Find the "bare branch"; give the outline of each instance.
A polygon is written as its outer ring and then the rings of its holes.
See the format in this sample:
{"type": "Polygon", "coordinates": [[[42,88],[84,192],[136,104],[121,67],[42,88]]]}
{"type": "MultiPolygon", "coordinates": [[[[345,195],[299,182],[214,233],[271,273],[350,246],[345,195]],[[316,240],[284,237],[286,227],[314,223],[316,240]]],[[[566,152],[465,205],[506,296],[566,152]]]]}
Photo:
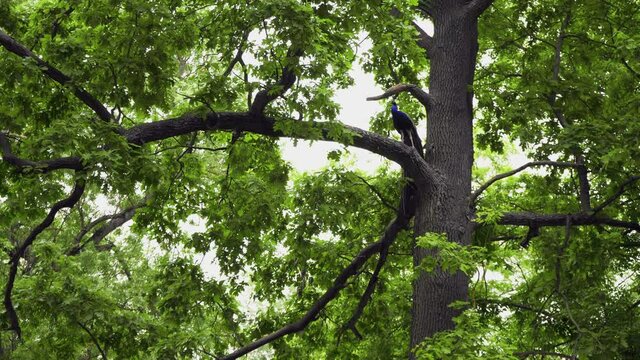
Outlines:
{"type": "Polygon", "coordinates": [[[249,36],[250,32],[249,30],[245,30],[242,35],[241,40],[236,53],[234,57],[230,62],[227,68],[223,74],[223,77],[227,77],[232,71],[236,64],[238,64],[242,59],[242,57],[244,53],[244,46],[249,36]]]}
{"type": "Polygon", "coordinates": [[[99,343],[97,339],[89,329],[89,328],[85,326],[85,325],[78,321],[77,320],[77,324],[88,334],[95,345],[100,352],[102,356],[103,360],[107,360],[106,352],[103,350],[99,343]]]}
{"type": "Polygon", "coordinates": [[[617,191],[612,196],[607,199],[593,210],[593,215],[595,215],[601,211],[612,203],[625,193],[626,187],[631,185],[637,181],[640,180],[640,176],[632,176],[620,185],[617,191]]]}
{"type": "Polygon", "coordinates": [[[473,192],[470,198],[470,204],[474,204],[481,193],[485,191],[489,187],[496,182],[500,180],[514,175],[530,167],[539,166],[571,167],[576,168],[580,167],[581,165],[574,163],[567,162],[547,161],[533,161],[525,164],[515,169],[495,176],[482,185],[477,190],[473,192]]]}
{"type": "Polygon", "coordinates": [[[366,98],[367,101],[375,101],[384,99],[399,94],[399,93],[408,91],[413,96],[429,110],[431,107],[431,96],[426,92],[417,86],[412,84],[397,84],[387,89],[383,94],[366,98]]]}
{"type": "Polygon", "coordinates": [[[71,78],[40,58],[16,40],[1,30],[0,31],[0,44],[9,51],[23,58],[29,58],[35,61],[43,73],[53,80],[62,85],[66,85],[70,86],[75,96],[96,113],[101,120],[106,121],[112,121],[112,114],[106,109],[104,105],[79,85],[75,84],[71,78]]]}
{"type": "Polygon", "coordinates": [[[66,198],[57,202],[53,205],[45,219],[35,227],[21,245],[19,245],[11,255],[8,279],[4,294],[4,305],[6,309],[8,318],[10,325],[10,330],[14,330],[19,338],[21,335],[21,329],[19,325],[19,320],[11,299],[12,291],[17,273],[20,260],[24,255],[28,247],[32,244],[36,237],[52,224],[58,212],[64,208],[72,208],[80,199],[84,192],[84,180],[78,180],[71,194],[66,198]]]}
{"type": "Polygon", "coordinates": [[[494,0],[473,0],[467,4],[465,8],[465,13],[468,15],[476,17],[480,16],[489,6],[491,6],[494,0]]]}
{"type": "Polygon", "coordinates": [[[40,161],[33,161],[20,158],[16,156],[12,153],[10,144],[6,135],[4,132],[0,131],[0,153],[1,151],[3,161],[17,167],[22,171],[33,170],[31,171],[45,173],[55,170],[61,169],[82,170],[83,166],[80,157],[64,157],[55,159],[40,161]]]}
{"type": "Polygon", "coordinates": [[[368,259],[393,241],[401,230],[405,228],[408,223],[408,219],[404,217],[397,217],[390,222],[380,240],[367,246],[358,253],[352,261],[338,276],[335,280],[333,286],[328,289],[321,298],[317,300],[309,310],[298,320],[285,326],[274,332],[241,348],[222,358],[224,360],[236,359],[260,347],[270,343],[284,336],[303,330],[308,324],[317,319],[320,312],[325,308],[327,304],[337,296],[341,289],[345,287],[349,278],[355,275],[368,259]]]}

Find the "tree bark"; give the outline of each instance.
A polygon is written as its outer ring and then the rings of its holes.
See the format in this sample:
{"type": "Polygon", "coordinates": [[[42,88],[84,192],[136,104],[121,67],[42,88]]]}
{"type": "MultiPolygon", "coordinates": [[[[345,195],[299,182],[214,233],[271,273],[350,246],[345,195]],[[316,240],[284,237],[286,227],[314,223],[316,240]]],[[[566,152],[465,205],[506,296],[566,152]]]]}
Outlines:
{"type": "MultiPolygon", "coordinates": [[[[472,88],[477,50],[477,18],[466,13],[463,2],[451,0],[433,2],[432,14],[434,23],[433,50],[430,54],[430,85],[429,90],[432,100],[428,115],[426,143],[426,161],[441,173],[447,183],[440,185],[429,185],[420,190],[415,220],[415,235],[420,236],[429,232],[446,233],[448,240],[465,245],[470,244],[472,230],[472,214],[468,204],[471,191],[471,172],[473,159],[472,108],[473,93],[472,88]]],[[[453,318],[460,314],[460,310],[449,307],[452,302],[467,300],[469,278],[460,272],[454,274],[437,270],[432,273],[420,273],[413,285],[413,312],[411,334],[411,348],[437,333],[454,327],[453,318]]],[[[432,251],[417,247],[414,250],[414,265],[418,266],[424,257],[437,255],[432,251]]]]}

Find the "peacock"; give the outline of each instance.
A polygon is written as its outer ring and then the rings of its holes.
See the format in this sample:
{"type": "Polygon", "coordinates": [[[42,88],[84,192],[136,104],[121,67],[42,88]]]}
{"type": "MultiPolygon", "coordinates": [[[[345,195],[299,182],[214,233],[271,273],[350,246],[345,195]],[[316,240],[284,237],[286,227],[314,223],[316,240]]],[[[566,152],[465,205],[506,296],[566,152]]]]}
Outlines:
{"type": "Polygon", "coordinates": [[[415,148],[422,157],[423,155],[423,148],[421,140],[419,136],[416,128],[411,118],[405,113],[399,110],[396,101],[392,102],[391,110],[394,128],[400,133],[403,143],[407,145],[415,148]]]}

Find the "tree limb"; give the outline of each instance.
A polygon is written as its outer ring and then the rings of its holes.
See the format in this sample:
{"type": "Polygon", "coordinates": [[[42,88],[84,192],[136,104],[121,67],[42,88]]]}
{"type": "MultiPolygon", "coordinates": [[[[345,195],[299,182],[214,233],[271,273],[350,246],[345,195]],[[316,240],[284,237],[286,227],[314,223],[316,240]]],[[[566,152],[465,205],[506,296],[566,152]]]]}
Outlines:
{"type": "Polygon", "coordinates": [[[97,339],[89,329],[85,325],[78,321],[76,323],[88,334],[95,345],[100,352],[103,358],[103,360],[107,360],[106,352],[103,350],[99,343],[97,339]]]}
{"type": "Polygon", "coordinates": [[[633,222],[623,221],[606,217],[595,217],[588,213],[562,214],[540,214],[528,212],[514,212],[503,214],[497,222],[500,225],[506,225],[544,227],[554,227],[565,226],[567,217],[571,217],[571,226],[597,225],[604,225],[640,231],[640,224],[633,222]]]}
{"type": "Polygon", "coordinates": [[[575,355],[569,355],[555,352],[551,352],[539,350],[532,350],[534,351],[521,352],[517,352],[513,354],[523,359],[525,359],[532,356],[540,356],[544,357],[547,356],[553,356],[562,358],[567,359],[575,360],[578,357],[575,355]]]}
{"type": "Polygon", "coordinates": [[[52,224],[58,212],[64,208],[72,208],[80,199],[84,192],[84,180],[77,180],[73,190],[68,197],[55,203],[44,220],[34,228],[21,245],[19,245],[11,255],[8,279],[4,294],[4,305],[6,309],[8,318],[10,325],[9,329],[14,330],[19,337],[21,337],[21,329],[19,325],[19,320],[11,299],[12,291],[17,273],[20,260],[24,255],[28,247],[32,244],[36,237],[52,224]]]}
{"type": "Polygon", "coordinates": [[[368,304],[370,302],[379,278],[379,275],[386,261],[386,260],[391,242],[384,244],[380,251],[377,264],[364,292],[361,297],[359,302],[351,317],[343,327],[345,329],[351,329],[355,336],[361,339],[363,338],[357,329],[356,324],[363,313],[364,309],[368,304]]]}
{"type": "Polygon", "coordinates": [[[471,16],[477,17],[481,15],[489,6],[491,6],[494,1],[495,0],[472,0],[466,5],[465,9],[465,13],[471,16]]]}
{"type": "Polygon", "coordinates": [[[304,329],[308,324],[317,319],[320,312],[325,308],[327,304],[337,296],[341,289],[345,287],[349,278],[355,275],[368,259],[393,241],[399,232],[407,226],[409,220],[405,217],[399,216],[390,222],[380,240],[367,246],[359,252],[351,262],[338,276],[335,280],[333,286],[326,291],[300,319],[283,327],[276,331],[261,338],[245,346],[222,358],[224,360],[236,359],[260,347],[270,343],[286,335],[298,332],[304,329]]]}
{"type": "Polygon", "coordinates": [[[283,67],[281,77],[276,84],[271,85],[262,90],[257,93],[253,101],[249,113],[256,115],[262,115],[267,105],[272,101],[283,94],[293,86],[297,78],[294,69],[294,64],[302,55],[302,50],[291,50],[290,48],[287,58],[288,64],[283,67]]]}
{"type": "Polygon", "coordinates": [[[118,213],[110,215],[105,215],[93,221],[82,229],[80,233],[76,236],[75,243],[77,244],[67,251],[67,255],[72,256],[79,254],[89,242],[97,244],[109,234],[130,220],[134,215],[137,209],[145,205],[144,203],[141,203],[128,208],[118,213]],[[97,230],[96,230],[90,238],[84,242],[81,242],[82,238],[98,224],[107,220],[111,220],[97,230]]]}
{"type": "MultiPolygon", "coordinates": [[[[415,43],[420,47],[425,50],[427,58],[429,58],[433,48],[433,37],[427,34],[415,21],[411,21],[411,23],[415,29],[418,33],[418,37],[415,43]]],[[[391,15],[397,18],[402,18],[402,13],[397,7],[393,7],[390,12],[391,15]]],[[[422,9],[419,4],[418,9],[422,12],[426,14],[422,9]]]]}
{"type": "Polygon", "coordinates": [[[0,131],[0,152],[4,161],[14,166],[18,167],[20,171],[24,172],[28,170],[44,173],[60,169],[81,170],[84,168],[80,157],[64,157],[56,159],[37,161],[33,161],[20,158],[13,154],[10,144],[6,135],[4,132],[0,131]]]}
{"type": "Polygon", "coordinates": [[[29,58],[34,60],[44,74],[61,85],[65,85],[70,86],[75,96],[96,113],[101,120],[106,121],[112,121],[112,114],[107,110],[105,106],[88,92],[80,86],[74,83],[71,78],[40,58],[19,42],[1,30],[0,31],[0,44],[9,51],[23,58],[29,58]]]}
{"type": "Polygon", "coordinates": [[[397,84],[387,89],[383,94],[366,98],[367,101],[375,101],[384,99],[398,94],[402,92],[408,92],[421,103],[422,103],[428,111],[431,107],[432,100],[430,95],[426,92],[417,86],[412,84],[397,84]]]}
{"type": "Polygon", "coordinates": [[[495,305],[510,308],[525,310],[544,315],[549,317],[553,317],[553,314],[541,309],[537,309],[531,306],[525,304],[517,303],[509,301],[505,301],[496,299],[481,298],[479,299],[475,299],[475,302],[480,305],[495,305]]]}
{"type": "Polygon", "coordinates": [[[594,209],[592,214],[595,215],[601,211],[623,195],[627,186],[631,185],[637,181],[640,180],[640,176],[632,176],[620,185],[618,189],[615,193],[594,209]]]}
{"type": "Polygon", "coordinates": [[[571,167],[577,168],[581,165],[574,163],[567,162],[547,161],[533,161],[535,162],[530,162],[510,171],[497,175],[493,177],[473,192],[470,198],[470,204],[474,204],[479,196],[483,192],[494,183],[500,180],[514,175],[530,167],[539,166],[571,167]]]}
{"type": "MultiPolygon", "coordinates": [[[[373,152],[400,164],[419,185],[422,180],[438,183],[442,181],[435,169],[429,166],[415,149],[395,140],[351,126],[325,123],[321,122],[303,122],[295,121],[297,127],[306,126],[304,134],[287,134],[275,129],[276,119],[251,113],[215,112],[209,112],[204,114],[189,113],[179,117],[153,122],[140,124],[125,130],[123,134],[129,143],[139,145],[181,135],[188,134],[197,131],[226,131],[249,132],[274,137],[291,137],[301,139],[315,140],[336,141],[330,134],[330,129],[336,130],[336,126],[341,126],[344,131],[353,135],[350,145],[373,152]]],[[[284,122],[294,120],[280,120],[284,122]]]]}

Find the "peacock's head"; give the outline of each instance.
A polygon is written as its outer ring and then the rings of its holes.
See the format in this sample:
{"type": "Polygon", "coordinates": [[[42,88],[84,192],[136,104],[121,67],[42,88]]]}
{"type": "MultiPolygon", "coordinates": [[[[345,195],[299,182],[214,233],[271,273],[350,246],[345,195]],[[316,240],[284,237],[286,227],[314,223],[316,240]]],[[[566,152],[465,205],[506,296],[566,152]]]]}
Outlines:
{"type": "Polygon", "coordinates": [[[392,102],[391,111],[393,112],[398,111],[398,107],[396,102],[394,101],[392,102]]]}

